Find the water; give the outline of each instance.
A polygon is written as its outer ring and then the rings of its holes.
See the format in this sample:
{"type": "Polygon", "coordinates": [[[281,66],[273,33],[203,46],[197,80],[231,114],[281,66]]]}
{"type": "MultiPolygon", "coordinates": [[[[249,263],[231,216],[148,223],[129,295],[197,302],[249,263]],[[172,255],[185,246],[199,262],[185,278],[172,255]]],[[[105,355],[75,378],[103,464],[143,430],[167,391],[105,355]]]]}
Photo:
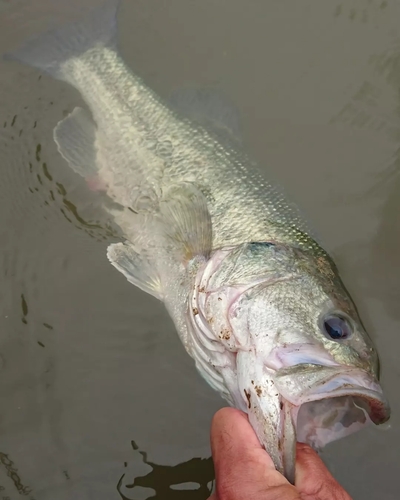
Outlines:
{"type": "MultiPolygon", "coordinates": [[[[69,170],[55,149],[51,133],[56,122],[81,101],[77,92],[67,86],[16,64],[0,63],[0,500],[22,498],[41,500],[94,499],[139,500],[151,497],[166,500],[206,500],[213,476],[208,440],[210,420],[223,402],[197,374],[161,304],[127,283],[108,263],[104,252],[115,231],[101,210],[101,201],[69,170]]],[[[397,1],[355,0],[324,2],[318,0],[250,2],[243,0],[189,2],[185,0],[137,0],[123,3],[120,24],[122,52],[129,65],[162,97],[187,84],[216,87],[233,101],[241,114],[244,143],[266,172],[284,184],[290,197],[299,204],[335,258],[380,353],[383,385],[394,411],[390,430],[369,429],[328,446],[323,455],[331,471],[355,499],[398,499],[397,473],[400,456],[399,403],[399,341],[400,149],[400,6],[397,1]]],[[[0,52],[9,50],[50,24],[76,17],[78,2],[63,5],[55,0],[0,2],[0,52]]]]}

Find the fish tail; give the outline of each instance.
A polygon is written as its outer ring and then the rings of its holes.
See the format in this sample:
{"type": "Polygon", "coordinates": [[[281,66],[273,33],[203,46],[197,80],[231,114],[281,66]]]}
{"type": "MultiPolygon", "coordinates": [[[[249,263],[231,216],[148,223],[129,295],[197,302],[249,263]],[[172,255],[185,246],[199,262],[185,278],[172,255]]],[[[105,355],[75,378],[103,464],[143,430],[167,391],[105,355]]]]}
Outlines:
{"type": "Polygon", "coordinates": [[[116,46],[116,16],[120,0],[109,0],[87,14],[77,22],[63,26],[59,29],[48,32],[29,42],[14,52],[5,55],[5,59],[17,61],[39,69],[44,72],[63,80],[62,70],[63,64],[70,59],[81,55],[95,46],[106,46],[111,48],[116,46]]]}

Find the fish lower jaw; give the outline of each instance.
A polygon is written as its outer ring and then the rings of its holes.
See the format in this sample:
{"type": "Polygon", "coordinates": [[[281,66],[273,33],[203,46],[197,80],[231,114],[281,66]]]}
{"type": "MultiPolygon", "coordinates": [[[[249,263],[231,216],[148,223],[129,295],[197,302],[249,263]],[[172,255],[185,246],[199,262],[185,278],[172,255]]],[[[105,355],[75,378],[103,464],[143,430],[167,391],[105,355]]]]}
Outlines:
{"type": "Polygon", "coordinates": [[[319,450],[329,443],[350,435],[372,424],[379,425],[385,423],[389,418],[390,410],[386,401],[381,393],[362,387],[348,384],[329,392],[318,391],[314,394],[307,395],[304,400],[295,405],[285,400],[286,404],[291,405],[291,415],[296,431],[297,441],[308,444],[315,449],[319,450]]]}

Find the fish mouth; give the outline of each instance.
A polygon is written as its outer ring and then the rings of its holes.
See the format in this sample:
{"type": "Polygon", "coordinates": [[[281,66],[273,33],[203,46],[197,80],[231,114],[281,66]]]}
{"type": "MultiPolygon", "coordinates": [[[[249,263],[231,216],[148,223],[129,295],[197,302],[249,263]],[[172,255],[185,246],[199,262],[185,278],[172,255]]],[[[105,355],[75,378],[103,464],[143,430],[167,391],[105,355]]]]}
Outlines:
{"type": "MultiPolygon", "coordinates": [[[[370,374],[360,369],[340,366],[334,367],[329,367],[317,365],[292,366],[276,372],[275,383],[281,395],[283,421],[290,419],[292,429],[288,423],[283,424],[281,440],[286,444],[285,449],[293,449],[295,445],[288,442],[294,439],[299,442],[307,443],[315,449],[319,450],[329,443],[342,438],[360,430],[370,424],[380,425],[388,421],[390,417],[390,407],[377,380],[370,374]],[[307,382],[314,379],[314,383],[307,382]]],[[[294,470],[295,456],[284,457],[284,462],[289,470],[294,470]]]]}
{"type": "Polygon", "coordinates": [[[255,351],[238,351],[236,358],[237,392],[233,387],[230,391],[237,405],[248,413],[249,420],[261,443],[269,453],[277,469],[294,485],[295,480],[296,442],[303,442],[318,450],[331,442],[351,434],[372,423],[378,425],[387,421],[390,416],[390,408],[380,385],[373,372],[362,366],[353,366],[334,364],[329,360],[333,364],[299,363],[274,369],[266,366],[265,361],[255,351]]]}

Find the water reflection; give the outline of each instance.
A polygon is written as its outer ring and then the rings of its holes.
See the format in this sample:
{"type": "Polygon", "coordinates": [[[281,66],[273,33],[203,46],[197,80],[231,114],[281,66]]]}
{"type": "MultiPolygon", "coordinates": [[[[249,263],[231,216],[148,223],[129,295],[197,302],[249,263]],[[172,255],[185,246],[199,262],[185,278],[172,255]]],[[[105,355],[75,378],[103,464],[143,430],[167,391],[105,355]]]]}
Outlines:
{"type": "MultiPolygon", "coordinates": [[[[37,79],[37,88],[35,89],[30,81],[21,79],[16,91],[12,79],[7,82],[7,72],[0,90],[0,109],[5,119],[1,119],[3,126],[0,130],[0,151],[2,163],[6,166],[1,186],[3,198],[8,204],[8,208],[18,200],[9,199],[10,193],[17,183],[21,189],[27,189],[36,198],[30,202],[43,213],[42,217],[47,220],[59,211],[65,220],[97,241],[109,241],[120,238],[120,234],[108,215],[102,210],[102,206],[108,206],[111,202],[97,193],[85,193],[87,214],[82,214],[85,210],[82,205],[78,210],[77,200],[73,200],[73,194],[68,192],[68,187],[65,183],[65,165],[59,165],[59,157],[52,144],[42,144],[42,139],[52,133],[53,124],[68,114],[61,101],[58,103],[48,97],[55,91],[49,82],[42,82],[40,74],[37,79]],[[40,94],[34,104],[27,105],[34,94],[40,94]]],[[[75,178],[75,185],[71,186],[73,191],[77,191],[75,178]]]]}
{"type": "Polygon", "coordinates": [[[371,22],[376,22],[377,17],[388,7],[388,1],[386,0],[370,1],[366,2],[363,0],[347,0],[337,4],[334,10],[334,16],[338,18],[343,17],[353,22],[359,22],[364,23],[371,22]]]}
{"type": "Polygon", "coordinates": [[[357,128],[370,129],[382,134],[397,145],[394,153],[381,170],[371,178],[371,187],[353,198],[356,203],[360,202],[367,206],[376,206],[377,224],[371,215],[371,237],[349,243],[342,246],[340,252],[352,257],[351,268],[367,294],[379,300],[388,314],[395,320],[400,320],[400,311],[399,306],[400,298],[399,275],[400,220],[400,145],[400,46],[398,42],[385,52],[371,56],[370,61],[377,79],[385,79],[383,86],[387,84],[395,94],[398,104],[394,109],[386,109],[383,100],[385,93],[381,90],[382,86],[375,82],[365,82],[353,97],[352,101],[344,108],[337,118],[357,128]]]}
{"type": "MultiPolygon", "coordinates": [[[[19,475],[18,470],[14,463],[11,459],[8,454],[0,452],[0,464],[5,470],[7,475],[12,482],[19,495],[25,496],[29,496],[33,490],[28,486],[24,485],[19,475]]],[[[11,500],[9,496],[3,496],[6,490],[5,486],[0,485],[0,496],[1,500],[11,500]]],[[[31,495],[29,500],[35,500],[31,495]]]]}
{"type": "Polygon", "coordinates": [[[370,252],[368,266],[371,272],[371,278],[369,282],[368,290],[371,295],[381,299],[387,313],[396,320],[400,320],[400,311],[399,307],[400,299],[399,276],[398,270],[399,266],[400,222],[399,214],[400,212],[400,158],[398,158],[393,165],[394,168],[388,174],[388,178],[385,184],[381,189],[387,192],[385,200],[380,210],[380,216],[381,220],[375,235],[370,244],[370,252]]]}
{"type": "Polygon", "coordinates": [[[211,495],[214,478],[214,469],[211,457],[206,459],[200,458],[193,458],[187,461],[174,466],[160,465],[148,460],[146,452],[140,450],[137,444],[132,440],[131,445],[136,459],[140,458],[145,465],[149,466],[150,471],[145,475],[136,477],[132,480],[128,473],[124,473],[118,482],[117,489],[122,500],[144,500],[148,499],[167,500],[205,500],[211,495]]]}
{"type": "Polygon", "coordinates": [[[394,138],[397,144],[397,148],[391,165],[385,171],[380,183],[380,188],[387,191],[386,200],[381,207],[380,212],[381,221],[371,246],[371,262],[374,272],[374,282],[373,289],[377,288],[378,292],[384,294],[386,308],[389,314],[396,319],[400,319],[400,311],[399,307],[400,299],[399,273],[395,271],[399,269],[400,227],[400,199],[399,195],[400,189],[400,44],[398,41],[391,49],[379,55],[371,57],[371,62],[379,73],[383,76],[392,87],[397,96],[397,105],[396,109],[397,117],[394,138]]]}

